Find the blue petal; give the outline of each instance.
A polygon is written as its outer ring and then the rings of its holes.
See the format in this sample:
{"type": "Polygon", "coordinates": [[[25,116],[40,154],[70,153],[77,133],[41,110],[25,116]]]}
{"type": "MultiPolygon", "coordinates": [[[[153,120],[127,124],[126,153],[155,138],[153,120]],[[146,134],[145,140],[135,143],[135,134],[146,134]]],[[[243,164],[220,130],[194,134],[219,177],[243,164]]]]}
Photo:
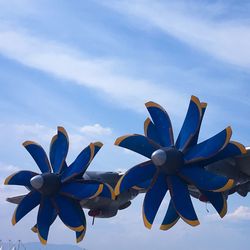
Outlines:
{"type": "Polygon", "coordinates": [[[63,169],[64,164],[68,151],[69,145],[68,136],[66,130],[62,127],[58,127],[58,131],[57,135],[53,137],[51,142],[50,149],[50,160],[53,170],[54,173],[61,173],[63,169]]]}
{"type": "Polygon", "coordinates": [[[192,96],[190,102],[188,110],[182,127],[176,142],[176,148],[180,150],[180,151],[184,151],[189,145],[189,144],[196,135],[199,129],[202,115],[202,111],[201,104],[198,98],[194,96],[192,96]]]}
{"type": "Polygon", "coordinates": [[[152,102],[148,102],[145,104],[155,125],[157,129],[157,133],[159,134],[160,139],[162,143],[160,144],[163,145],[165,147],[173,146],[174,142],[174,140],[171,122],[169,117],[167,113],[159,104],[152,102]]]}
{"type": "Polygon", "coordinates": [[[174,208],[174,204],[172,200],[173,199],[171,199],[166,213],[163,221],[160,228],[162,230],[167,230],[174,226],[176,224],[180,217],[176,211],[175,206],[174,208]]]}
{"type": "Polygon", "coordinates": [[[98,195],[101,197],[110,199],[115,200],[115,195],[114,190],[109,184],[105,183],[103,183],[103,187],[102,192],[98,195]]]}
{"type": "Polygon", "coordinates": [[[207,104],[208,103],[201,102],[202,115],[201,118],[199,127],[196,133],[188,145],[188,147],[192,147],[196,145],[198,141],[199,135],[200,130],[202,121],[206,110],[207,104]]]}
{"type": "Polygon", "coordinates": [[[41,199],[41,195],[39,192],[33,191],[32,191],[23,198],[17,207],[13,215],[12,220],[12,224],[14,225],[19,221],[27,214],[39,204],[41,199]]]}
{"type": "Polygon", "coordinates": [[[95,142],[93,143],[94,145],[94,156],[97,154],[102,147],[103,145],[103,143],[99,142],[95,142]]]}
{"type": "Polygon", "coordinates": [[[45,245],[47,242],[47,241],[49,230],[50,227],[56,218],[56,211],[49,197],[43,197],[38,211],[37,222],[37,229],[39,238],[41,243],[45,245]]]}
{"type": "Polygon", "coordinates": [[[144,132],[145,136],[152,140],[158,144],[161,145],[161,141],[159,136],[157,132],[157,128],[156,127],[150,119],[151,118],[147,118],[144,123],[144,132]]]}
{"type": "Polygon", "coordinates": [[[160,148],[161,146],[157,144],[153,141],[146,137],[142,135],[137,134],[133,134],[131,135],[127,135],[117,138],[117,139],[114,144],[128,149],[138,153],[146,157],[151,158],[152,153],[160,148]]]}
{"type": "Polygon", "coordinates": [[[222,219],[226,214],[227,212],[227,202],[225,196],[224,197],[223,193],[216,192],[212,192],[201,190],[201,192],[213,206],[216,210],[222,219]]]}
{"type": "Polygon", "coordinates": [[[239,155],[244,154],[247,152],[246,149],[243,145],[239,143],[234,141],[230,141],[227,146],[216,155],[201,164],[206,165],[225,159],[230,157],[234,157],[239,155]]]}
{"type": "Polygon", "coordinates": [[[190,225],[195,226],[199,225],[199,222],[192,203],[187,185],[187,184],[182,181],[178,176],[168,176],[167,179],[168,186],[170,191],[171,197],[177,212],[182,219],[187,223],[190,225]]]}
{"type": "Polygon", "coordinates": [[[226,147],[229,142],[230,139],[232,134],[232,131],[230,127],[228,127],[216,135],[207,140],[203,142],[198,144],[187,151],[184,156],[185,162],[187,164],[197,162],[201,162],[207,160],[212,157],[213,157],[226,147]]]}
{"type": "Polygon", "coordinates": [[[4,184],[7,185],[17,185],[26,186],[31,188],[30,179],[35,176],[39,174],[36,173],[31,171],[20,171],[13,174],[6,178],[4,184]]]}
{"type": "Polygon", "coordinates": [[[150,179],[148,179],[148,180],[138,184],[135,186],[133,186],[133,189],[135,189],[139,191],[146,190],[148,189],[150,185],[152,180],[150,179]]]}
{"type": "Polygon", "coordinates": [[[55,202],[55,204],[58,215],[64,224],[71,229],[79,232],[85,229],[82,219],[83,215],[82,216],[83,212],[82,209],[79,209],[80,205],[73,200],[69,198],[65,197],[61,195],[59,195],[54,198],[55,202]]]}
{"type": "Polygon", "coordinates": [[[64,184],[59,193],[78,200],[89,199],[97,197],[102,191],[103,189],[103,184],[91,183],[85,182],[87,183],[82,182],[72,183],[64,184]]]}
{"type": "Polygon", "coordinates": [[[115,195],[118,195],[123,192],[143,182],[153,178],[153,177],[156,172],[156,168],[152,163],[151,161],[146,161],[148,162],[145,162],[135,166],[126,172],[120,179],[117,184],[115,188],[115,195]]]}
{"type": "Polygon", "coordinates": [[[146,193],[144,200],[143,207],[143,218],[144,224],[147,228],[151,228],[156,215],[162,201],[168,189],[166,181],[166,176],[160,173],[157,177],[155,182],[152,186],[146,193]]]}
{"type": "Polygon", "coordinates": [[[73,163],[64,171],[62,177],[62,181],[65,182],[75,177],[83,175],[87,169],[89,165],[95,156],[96,154],[100,149],[102,145],[100,142],[95,142],[97,143],[92,143],[84,149],[81,152],[77,157],[73,163]]]}
{"type": "Polygon", "coordinates": [[[75,232],[76,236],[76,242],[78,243],[83,240],[84,237],[86,232],[87,227],[85,214],[84,213],[82,210],[82,208],[78,205],[76,203],[76,207],[78,210],[79,214],[81,214],[81,218],[84,228],[82,231],[78,232],[77,231],[75,232]]]}
{"type": "Polygon", "coordinates": [[[181,169],[179,173],[181,176],[183,178],[188,182],[196,186],[197,188],[208,191],[222,192],[227,190],[231,188],[233,186],[234,182],[234,181],[223,176],[216,175],[208,171],[201,167],[191,166],[187,167],[185,167],[181,169]]]}
{"type": "Polygon", "coordinates": [[[85,236],[86,230],[82,230],[81,232],[75,232],[76,236],[76,242],[79,243],[83,240],[84,236],[85,236]]]}
{"type": "Polygon", "coordinates": [[[23,145],[30,154],[35,161],[42,173],[50,173],[51,171],[51,169],[49,161],[45,152],[43,148],[38,144],[34,142],[30,141],[27,141],[23,143],[23,145]]]}

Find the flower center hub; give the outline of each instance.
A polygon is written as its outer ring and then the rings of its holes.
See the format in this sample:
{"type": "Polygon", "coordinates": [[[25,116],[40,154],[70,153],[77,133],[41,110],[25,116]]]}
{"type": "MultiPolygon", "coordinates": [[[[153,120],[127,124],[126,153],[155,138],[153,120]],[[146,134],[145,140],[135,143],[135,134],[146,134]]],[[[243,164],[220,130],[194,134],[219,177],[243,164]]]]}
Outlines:
{"type": "Polygon", "coordinates": [[[58,175],[53,173],[46,173],[32,177],[30,181],[32,187],[42,193],[42,194],[50,196],[53,195],[57,194],[60,189],[61,185],[61,183],[60,179],[58,175]]]}
{"type": "Polygon", "coordinates": [[[151,157],[151,159],[154,165],[160,169],[160,171],[166,174],[171,175],[175,174],[184,164],[184,162],[183,153],[176,149],[177,148],[170,147],[172,148],[162,148],[155,151],[153,153],[151,157]]]}

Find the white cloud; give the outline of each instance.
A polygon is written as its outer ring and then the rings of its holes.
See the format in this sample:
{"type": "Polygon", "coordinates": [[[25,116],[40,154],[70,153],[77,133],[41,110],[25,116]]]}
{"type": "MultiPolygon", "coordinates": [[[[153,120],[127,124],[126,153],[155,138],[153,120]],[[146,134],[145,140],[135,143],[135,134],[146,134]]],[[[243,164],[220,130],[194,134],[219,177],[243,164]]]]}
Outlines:
{"type": "Polygon", "coordinates": [[[19,171],[20,169],[19,167],[12,165],[7,165],[0,162],[0,176],[2,175],[11,174],[11,173],[19,171]]]}
{"type": "Polygon", "coordinates": [[[84,134],[86,134],[90,136],[94,136],[111,135],[112,133],[112,132],[111,128],[107,127],[103,127],[99,124],[97,123],[93,125],[87,125],[80,127],[80,132],[84,134]]]}
{"type": "Polygon", "coordinates": [[[12,127],[12,132],[13,130],[15,134],[16,133],[22,138],[27,138],[23,140],[33,140],[39,143],[47,142],[51,140],[52,136],[56,133],[56,127],[55,129],[49,128],[43,125],[37,123],[33,124],[22,124],[4,125],[1,126],[5,126],[12,127]]]}
{"type": "MultiPolygon", "coordinates": [[[[227,214],[223,220],[228,221],[234,222],[245,221],[249,221],[250,219],[250,207],[242,206],[240,206],[237,208],[232,212],[227,214]]],[[[207,216],[208,220],[215,221],[221,218],[216,214],[212,214],[207,216]]]]}
{"type": "Polygon", "coordinates": [[[132,19],[134,24],[145,29],[149,27],[149,25],[156,27],[166,33],[194,47],[204,51],[225,62],[245,68],[249,70],[250,68],[250,46],[249,42],[250,38],[250,31],[249,20],[236,19],[214,18],[214,15],[218,15],[223,7],[226,7],[221,4],[220,6],[213,4],[196,4],[195,8],[192,2],[188,2],[145,1],[129,1],[109,2],[105,4],[127,15],[131,21],[131,16],[143,21],[139,23],[132,19]]]}
{"type": "Polygon", "coordinates": [[[114,102],[125,107],[139,111],[144,110],[143,103],[150,100],[158,101],[163,105],[168,104],[168,110],[178,112],[175,107],[184,104],[184,97],[169,87],[167,91],[163,91],[164,87],[148,81],[144,79],[135,79],[126,75],[119,73],[124,66],[120,61],[105,58],[107,59],[90,58],[75,50],[63,44],[58,43],[54,41],[46,40],[30,35],[26,31],[13,29],[12,27],[2,25],[0,28],[0,54],[15,60],[25,65],[45,72],[80,85],[98,90],[98,94],[108,102],[114,102]]]}
{"type": "Polygon", "coordinates": [[[229,220],[235,221],[244,220],[250,220],[250,207],[243,206],[239,206],[235,211],[226,215],[226,219],[229,220]]]}
{"type": "MultiPolygon", "coordinates": [[[[57,128],[51,128],[47,126],[38,123],[32,124],[0,124],[1,132],[1,137],[4,139],[7,135],[7,139],[2,141],[8,141],[8,138],[18,141],[18,144],[28,140],[34,141],[40,144],[45,145],[47,149],[53,135],[57,133],[57,128]]],[[[106,140],[112,133],[112,129],[108,127],[104,127],[98,123],[92,125],[87,125],[76,127],[65,128],[68,133],[71,148],[71,145],[73,149],[82,149],[83,145],[87,146],[91,141],[106,140]]]]}

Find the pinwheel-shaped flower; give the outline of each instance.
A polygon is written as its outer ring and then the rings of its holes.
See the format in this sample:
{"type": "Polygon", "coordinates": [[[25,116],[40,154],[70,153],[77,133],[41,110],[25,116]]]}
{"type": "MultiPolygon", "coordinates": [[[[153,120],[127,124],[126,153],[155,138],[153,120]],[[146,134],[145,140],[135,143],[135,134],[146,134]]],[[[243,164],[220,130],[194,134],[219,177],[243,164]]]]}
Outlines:
{"type": "Polygon", "coordinates": [[[245,153],[244,146],[236,142],[230,142],[232,132],[230,127],[228,127],[216,135],[207,140],[197,144],[198,136],[202,120],[206,107],[206,103],[200,103],[198,98],[192,96],[184,123],[175,144],[174,140],[171,122],[167,113],[161,106],[153,102],[145,103],[152,119],[147,118],[144,124],[145,136],[137,134],[127,135],[120,137],[116,140],[115,144],[136,152],[150,159],[128,170],[120,179],[115,189],[116,195],[132,187],[148,186],[145,196],[143,206],[143,220],[146,227],[150,229],[160,205],[167,191],[169,190],[171,198],[166,214],[161,226],[161,230],[167,230],[177,222],[180,217],[190,225],[195,226],[199,224],[190,196],[189,189],[189,185],[195,186],[207,200],[211,202],[222,218],[226,212],[226,201],[222,192],[229,189],[233,186],[233,180],[209,172],[204,169],[204,165],[229,157],[245,153]]]}
{"type": "Polygon", "coordinates": [[[72,164],[68,167],[65,160],[68,152],[69,145],[68,136],[64,128],[58,126],[58,133],[52,139],[50,147],[49,161],[44,149],[36,143],[31,141],[27,141],[23,143],[24,146],[34,159],[40,170],[41,174],[30,171],[20,171],[9,176],[5,181],[5,185],[19,185],[27,187],[30,191],[21,201],[18,205],[14,213],[12,220],[12,224],[14,225],[33,209],[39,205],[37,220],[37,224],[31,229],[35,232],[37,232],[41,243],[46,244],[50,227],[58,215],[64,224],[71,229],[76,232],[77,243],[83,239],[86,229],[86,221],[84,213],[80,205],[80,200],[96,198],[99,195],[109,198],[113,198],[112,190],[104,184],[92,181],[86,181],[81,178],[96,154],[102,146],[101,142],[92,143],[84,149],[81,152],[72,164]]]}

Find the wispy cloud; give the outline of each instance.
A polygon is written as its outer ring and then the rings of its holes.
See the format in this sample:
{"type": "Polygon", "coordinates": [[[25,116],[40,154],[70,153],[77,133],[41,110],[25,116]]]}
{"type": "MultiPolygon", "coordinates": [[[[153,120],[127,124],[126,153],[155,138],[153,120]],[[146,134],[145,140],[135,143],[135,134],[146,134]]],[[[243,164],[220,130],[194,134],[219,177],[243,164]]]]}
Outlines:
{"type": "Polygon", "coordinates": [[[227,214],[226,219],[228,220],[235,221],[239,221],[250,220],[250,207],[243,206],[239,206],[236,210],[231,213],[227,214]]]}
{"type": "Polygon", "coordinates": [[[79,51],[62,44],[54,41],[46,40],[33,36],[22,30],[14,30],[5,26],[0,29],[0,53],[5,56],[21,63],[29,67],[37,69],[73,83],[97,90],[100,96],[109,102],[113,102],[119,105],[139,111],[144,110],[143,103],[149,100],[153,99],[163,104],[168,103],[168,110],[174,111],[176,106],[184,102],[183,95],[178,94],[178,92],[171,89],[167,91],[162,91],[162,86],[156,84],[143,79],[135,79],[126,74],[118,73],[124,65],[119,61],[107,58],[108,59],[90,58],[79,51]]]}
{"type": "Polygon", "coordinates": [[[99,124],[97,123],[93,125],[87,125],[80,127],[80,132],[82,132],[84,134],[99,136],[102,135],[108,135],[112,134],[112,129],[108,127],[103,127],[99,124]]]}
{"type": "Polygon", "coordinates": [[[111,1],[104,3],[107,5],[125,14],[131,19],[131,15],[133,18],[133,24],[144,29],[151,27],[157,28],[165,33],[178,39],[197,49],[199,49],[223,61],[250,70],[250,43],[249,45],[250,36],[249,19],[242,20],[242,19],[232,17],[229,19],[223,18],[226,11],[231,12],[222,4],[198,4],[191,1],[186,2],[184,1],[172,2],[168,1],[135,1],[128,0],[124,1],[111,1]],[[134,22],[136,18],[138,22],[134,22]]]}
{"type": "Polygon", "coordinates": [[[1,124],[0,127],[2,127],[4,131],[8,130],[13,132],[11,132],[12,134],[14,133],[16,134],[16,138],[19,138],[25,140],[33,140],[40,143],[49,142],[55,132],[55,129],[49,128],[47,126],[36,123],[34,124],[1,124]]]}
{"type": "MultiPolygon", "coordinates": [[[[12,138],[14,138],[18,145],[26,140],[30,140],[46,146],[47,149],[53,135],[57,133],[57,128],[51,128],[47,126],[40,124],[37,123],[33,124],[0,124],[1,132],[1,136],[3,139],[7,136],[11,135],[12,138]]],[[[71,147],[74,151],[78,151],[83,149],[83,147],[88,145],[92,141],[99,141],[97,140],[105,141],[109,138],[112,133],[112,129],[108,127],[104,127],[98,123],[92,125],[87,125],[76,127],[72,127],[68,129],[67,128],[70,141],[71,147]]]]}
{"type": "MultiPolygon", "coordinates": [[[[226,221],[236,222],[245,221],[249,221],[250,219],[250,207],[244,206],[240,206],[237,208],[232,212],[227,214],[224,219],[226,221]]],[[[208,220],[212,220],[212,221],[220,219],[218,215],[216,214],[212,214],[207,216],[208,220]]]]}

